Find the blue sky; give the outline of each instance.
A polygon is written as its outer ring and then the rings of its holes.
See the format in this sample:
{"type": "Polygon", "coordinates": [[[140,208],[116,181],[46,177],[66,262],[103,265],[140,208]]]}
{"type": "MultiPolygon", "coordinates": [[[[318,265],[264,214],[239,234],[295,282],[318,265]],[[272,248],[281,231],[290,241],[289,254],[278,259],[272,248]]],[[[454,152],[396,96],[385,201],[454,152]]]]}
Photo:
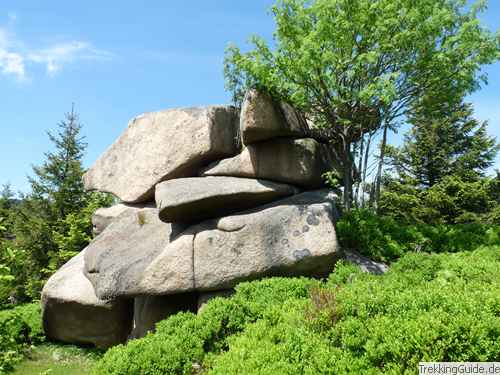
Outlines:
{"type": "MultiPolygon", "coordinates": [[[[196,0],[174,1],[150,0],[142,2],[122,0],[68,2],[60,0],[43,1],[29,0],[1,0],[0,5],[0,184],[11,182],[15,190],[28,190],[26,176],[31,173],[31,165],[41,163],[50,145],[45,131],[55,128],[74,102],[84,125],[84,134],[89,145],[84,162],[87,167],[122,133],[129,119],[140,113],[173,107],[223,103],[229,102],[229,94],[225,92],[222,68],[224,49],[230,41],[242,46],[251,34],[255,33],[270,39],[273,31],[273,20],[267,11],[274,0],[231,1],[227,0],[196,0]]],[[[487,68],[490,84],[472,97],[478,119],[490,121],[490,132],[500,138],[500,63],[487,68]]],[[[483,17],[484,23],[492,29],[500,28],[500,0],[491,0],[490,8],[483,17]]],[[[392,136],[396,143],[399,136],[392,136]]],[[[500,168],[500,157],[496,165],[500,168]]]]}

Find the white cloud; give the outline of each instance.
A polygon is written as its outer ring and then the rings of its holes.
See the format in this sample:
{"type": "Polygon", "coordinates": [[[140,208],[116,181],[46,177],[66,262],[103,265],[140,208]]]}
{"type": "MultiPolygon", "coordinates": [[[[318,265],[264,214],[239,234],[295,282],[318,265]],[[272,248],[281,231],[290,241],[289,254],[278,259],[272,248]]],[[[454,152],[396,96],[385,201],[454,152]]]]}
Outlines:
{"type": "Polygon", "coordinates": [[[53,45],[47,48],[32,51],[26,55],[27,60],[36,63],[45,64],[47,73],[49,75],[53,75],[60,71],[65,64],[73,63],[79,60],[104,60],[113,57],[110,53],[96,49],[89,42],[72,41],[53,45]]]}
{"type": "Polygon", "coordinates": [[[7,75],[12,75],[16,76],[20,80],[24,80],[26,76],[25,69],[24,61],[24,57],[18,53],[10,52],[0,48],[0,67],[2,74],[7,75]]]}
{"type": "Polygon", "coordinates": [[[24,80],[26,75],[25,68],[25,59],[23,55],[13,50],[14,42],[11,34],[4,28],[0,28],[0,73],[6,75],[14,75],[17,79],[24,80]]]}
{"type": "Polygon", "coordinates": [[[114,56],[111,53],[95,48],[91,43],[83,41],[73,41],[54,43],[43,48],[27,48],[24,43],[16,38],[14,34],[10,31],[10,26],[17,21],[17,15],[13,12],[9,12],[8,17],[9,21],[7,27],[0,27],[0,74],[5,75],[12,76],[21,81],[25,80],[28,75],[27,71],[29,67],[37,64],[45,66],[46,75],[53,76],[62,70],[64,66],[81,61],[97,61],[108,60],[114,56]]]}

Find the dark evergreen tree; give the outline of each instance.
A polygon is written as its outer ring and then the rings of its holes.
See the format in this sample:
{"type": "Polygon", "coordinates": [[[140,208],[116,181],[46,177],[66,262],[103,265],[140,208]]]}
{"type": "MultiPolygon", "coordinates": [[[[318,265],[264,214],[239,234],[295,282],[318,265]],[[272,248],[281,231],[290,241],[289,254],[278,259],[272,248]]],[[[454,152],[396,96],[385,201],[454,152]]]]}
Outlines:
{"type": "Polygon", "coordinates": [[[46,200],[49,204],[51,210],[50,214],[54,217],[64,218],[67,214],[78,211],[84,207],[86,195],[84,189],[82,179],[84,171],[81,163],[87,145],[81,135],[82,126],[79,121],[78,116],[75,112],[73,107],[71,112],[67,113],[65,119],[58,124],[59,130],[56,135],[48,131],[49,140],[55,145],[55,150],[45,154],[46,160],[42,166],[34,166],[33,169],[35,176],[29,178],[32,190],[33,197],[37,199],[46,200]]]}
{"type": "Polygon", "coordinates": [[[400,177],[407,181],[422,187],[430,187],[443,180],[444,177],[453,175],[470,182],[484,176],[486,171],[492,166],[499,148],[495,139],[487,134],[487,122],[480,123],[472,117],[473,111],[471,104],[463,103],[451,105],[447,108],[433,108],[427,100],[423,100],[412,112],[409,117],[409,122],[412,126],[411,130],[405,137],[404,145],[400,148],[389,148],[389,159],[400,177]]]}
{"type": "Polygon", "coordinates": [[[84,170],[82,164],[82,159],[87,145],[81,134],[82,126],[73,107],[71,112],[67,113],[64,120],[59,123],[57,133],[47,133],[54,147],[53,151],[45,153],[45,160],[42,165],[33,167],[34,175],[30,178],[31,192],[24,197],[15,214],[16,219],[14,225],[15,240],[10,244],[11,252],[9,267],[16,275],[16,285],[13,295],[19,300],[37,298],[45,280],[65,262],[84,248],[91,239],[92,234],[91,215],[97,208],[111,203],[110,198],[102,194],[85,192],[82,180],[84,170]],[[22,268],[17,267],[22,263],[22,268]]]}
{"type": "Polygon", "coordinates": [[[384,187],[380,202],[380,213],[393,216],[409,221],[418,221],[440,223],[457,223],[482,221],[497,222],[498,200],[495,196],[496,179],[485,177],[488,170],[493,164],[499,147],[494,138],[488,135],[486,122],[481,123],[474,119],[472,105],[463,103],[435,105],[430,99],[420,101],[419,105],[413,109],[409,117],[412,128],[406,136],[402,147],[388,147],[388,156],[394,172],[385,176],[384,187]]]}

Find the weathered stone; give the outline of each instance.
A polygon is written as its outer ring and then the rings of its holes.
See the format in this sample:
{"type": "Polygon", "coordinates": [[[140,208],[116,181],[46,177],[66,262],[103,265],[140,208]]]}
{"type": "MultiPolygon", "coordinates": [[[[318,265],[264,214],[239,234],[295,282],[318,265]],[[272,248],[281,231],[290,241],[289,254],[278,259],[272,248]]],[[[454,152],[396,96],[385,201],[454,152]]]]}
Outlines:
{"type": "Polygon", "coordinates": [[[309,138],[303,139],[292,139],[284,138],[259,143],[247,146],[239,155],[232,158],[222,160],[209,166],[201,175],[206,176],[231,176],[264,179],[301,186],[310,189],[320,188],[323,184],[322,174],[334,168],[333,160],[327,146],[309,138]]]}
{"type": "Polygon", "coordinates": [[[389,267],[384,263],[376,262],[354,251],[348,250],[343,250],[343,256],[347,261],[360,267],[363,272],[368,273],[380,275],[388,271],[389,267]]]}
{"type": "Polygon", "coordinates": [[[89,280],[83,274],[85,250],[73,258],[57,271],[46,283],[42,292],[43,325],[45,333],[49,338],[69,343],[80,344],[91,344],[105,348],[125,341],[132,327],[132,301],[105,301],[98,299],[89,280]]]}
{"type": "Polygon", "coordinates": [[[163,222],[199,222],[208,218],[219,217],[234,212],[262,205],[298,192],[298,189],[292,186],[264,180],[232,177],[195,177],[177,179],[163,182],[157,185],[155,196],[160,218],[163,222]]]}
{"type": "Polygon", "coordinates": [[[143,271],[149,264],[165,247],[176,232],[172,225],[160,221],[158,217],[158,210],[154,208],[145,208],[138,210],[127,210],[112,222],[87,248],[85,255],[85,274],[92,283],[99,298],[104,299],[114,299],[118,297],[131,297],[142,294],[137,287],[143,271]]]}
{"type": "Polygon", "coordinates": [[[207,291],[231,288],[241,281],[274,275],[327,275],[332,269],[337,257],[338,248],[334,225],[337,216],[333,196],[325,190],[299,194],[252,210],[239,213],[235,215],[207,221],[191,227],[166,247],[146,269],[141,280],[141,288],[145,294],[169,294],[196,290],[207,291]]]}
{"type": "Polygon", "coordinates": [[[146,207],[154,207],[154,203],[147,205],[135,205],[119,203],[110,207],[102,208],[97,209],[92,216],[93,232],[94,236],[97,236],[104,231],[104,230],[114,219],[127,210],[139,210],[146,207]]]}
{"type": "Polygon", "coordinates": [[[307,138],[309,128],[305,117],[288,104],[283,102],[279,103],[273,100],[269,94],[256,90],[249,90],[246,94],[242,106],[240,121],[240,128],[243,144],[248,145],[273,138],[280,137],[307,138]]]}
{"type": "Polygon", "coordinates": [[[224,290],[211,292],[199,293],[198,297],[197,306],[197,312],[200,313],[209,301],[217,297],[224,298],[225,298],[229,297],[235,293],[234,289],[227,289],[229,290],[224,290]]]}
{"type": "Polygon", "coordinates": [[[138,287],[142,295],[159,295],[180,293],[194,290],[194,267],[193,258],[194,256],[193,245],[195,234],[196,227],[189,228],[163,249],[163,250],[147,267],[142,274],[138,287]]]}
{"type": "Polygon", "coordinates": [[[148,332],[152,332],[156,329],[156,324],[172,315],[182,311],[188,311],[197,312],[198,297],[196,293],[186,293],[167,296],[142,296],[134,298],[134,326],[131,334],[129,338],[134,339],[144,337],[148,332]]]}
{"type": "Polygon", "coordinates": [[[174,109],[143,114],[131,120],[126,130],[119,138],[95,163],[84,176],[85,189],[112,193],[125,202],[134,203],[150,201],[154,199],[154,187],[158,182],[175,178],[190,176],[196,176],[201,166],[218,159],[234,155],[239,151],[238,132],[238,114],[236,108],[225,106],[212,106],[201,108],[174,109]]]}

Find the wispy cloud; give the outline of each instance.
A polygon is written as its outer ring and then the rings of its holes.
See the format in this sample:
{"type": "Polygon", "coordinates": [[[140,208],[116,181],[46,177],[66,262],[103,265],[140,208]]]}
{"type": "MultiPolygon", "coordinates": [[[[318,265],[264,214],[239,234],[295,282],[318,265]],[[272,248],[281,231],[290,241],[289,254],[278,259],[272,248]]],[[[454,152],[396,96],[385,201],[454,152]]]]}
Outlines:
{"type": "Polygon", "coordinates": [[[26,74],[25,71],[25,60],[24,56],[20,53],[15,51],[17,44],[11,34],[4,28],[0,28],[0,72],[4,75],[13,75],[21,80],[25,79],[26,74]]]}
{"type": "Polygon", "coordinates": [[[109,52],[96,48],[91,42],[74,40],[50,44],[41,48],[26,47],[26,43],[18,39],[15,34],[11,31],[18,18],[15,12],[8,12],[8,25],[0,28],[0,74],[14,77],[21,82],[28,78],[28,70],[31,65],[44,65],[47,75],[53,76],[62,70],[66,65],[76,63],[80,61],[100,61],[112,59],[113,55],[109,52]]]}
{"type": "Polygon", "coordinates": [[[28,61],[36,63],[44,64],[46,67],[47,74],[52,76],[61,70],[64,65],[78,61],[86,60],[89,61],[100,61],[112,58],[112,54],[106,51],[96,49],[93,45],[87,42],[77,41],[72,41],[53,45],[47,48],[29,52],[26,57],[28,61]]]}

